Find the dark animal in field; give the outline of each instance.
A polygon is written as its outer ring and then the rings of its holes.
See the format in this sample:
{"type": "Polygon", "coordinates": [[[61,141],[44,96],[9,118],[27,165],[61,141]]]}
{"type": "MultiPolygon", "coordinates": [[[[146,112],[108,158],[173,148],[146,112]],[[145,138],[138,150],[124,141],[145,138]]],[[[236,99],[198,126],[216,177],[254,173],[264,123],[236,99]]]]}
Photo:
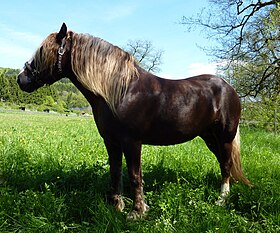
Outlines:
{"type": "Polygon", "coordinates": [[[230,176],[247,184],[251,184],[243,174],[240,161],[239,123],[241,109],[238,95],[232,87],[221,78],[211,75],[202,75],[181,80],[169,80],[158,77],[142,69],[137,63],[132,56],[121,49],[101,39],[87,34],[81,34],[69,31],[64,23],[59,32],[51,34],[46,38],[30,60],[26,62],[24,68],[18,76],[18,83],[21,89],[28,92],[32,92],[46,84],[51,84],[64,77],[68,77],[83,94],[91,105],[93,110],[93,115],[100,134],[104,140],[109,157],[111,181],[111,199],[118,210],[123,210],[124,204],[121,195],[122,154],[124,154],[127,164],[134,204],[127,218],[136,218],[143,215],[148,209],[143,196],[143,189],[141,163],[141,144],[160,145],[171,145],[188,141],[198,136],[202,138],[208,147],[215,155],[220,165],[222,177],[221,193],[217,202],[222,205],[228,196],[230,190],[229,186],[230,176]]]}

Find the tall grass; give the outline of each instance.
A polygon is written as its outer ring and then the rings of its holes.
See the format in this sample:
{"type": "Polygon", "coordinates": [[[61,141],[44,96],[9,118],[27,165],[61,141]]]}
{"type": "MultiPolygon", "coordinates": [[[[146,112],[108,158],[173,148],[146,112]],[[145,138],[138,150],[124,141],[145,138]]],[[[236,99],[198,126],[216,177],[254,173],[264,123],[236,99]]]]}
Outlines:
{"type": "Polygon", "coordinates": [[[107,192],[109,188],[109,168],[107,154],[101,138],[91,117],[70,117],[48,114],[12,113],[0,113],[0,169],[1,173],[0,198],[0,232],[162,232],[279,232],[280,214],[280,138],[258,129],[241,128],[242,156],[243,165],[246,175],[255,184],[254,188],[249,188],[239,183],[233,184],[228,204],[223,208],[215,205],[220,187],[220,174],[218,162],[205,146],[203,141],[198,138],[190,142],[170,147],[160,147],[144,146],[142,156],[145,185],[144,189],[147,201],[151,209],[146,219],[133,222],[126,220],[126,215],[130,210],[132,203],[125,164],[124,165],[124,192],[126,207],[123,213],[118,213],[106,201],[107,192]]]}

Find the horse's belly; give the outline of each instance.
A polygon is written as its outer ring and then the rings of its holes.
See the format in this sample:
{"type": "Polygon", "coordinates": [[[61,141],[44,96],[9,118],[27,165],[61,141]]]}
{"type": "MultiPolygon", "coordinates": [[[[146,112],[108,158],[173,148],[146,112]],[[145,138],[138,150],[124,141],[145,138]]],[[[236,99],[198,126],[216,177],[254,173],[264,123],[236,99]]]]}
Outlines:
{"type": "Polygon", "coordinates": [[[191,140],[197,136],[199,135],[195,133],[184,133],[177,131],[169,131],[159,130],[157,131],[153,131],[145,135],[142,140],[143,144],[154,145],[171,145],[183,143],[187,141],[191,140]]]}

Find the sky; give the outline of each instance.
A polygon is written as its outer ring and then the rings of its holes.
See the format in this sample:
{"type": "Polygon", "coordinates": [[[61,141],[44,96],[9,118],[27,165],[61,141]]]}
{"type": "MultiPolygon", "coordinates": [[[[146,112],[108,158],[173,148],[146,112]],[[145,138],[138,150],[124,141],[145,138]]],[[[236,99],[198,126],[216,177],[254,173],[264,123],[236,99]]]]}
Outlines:
{"type": "Polygon", "coordinates": [[[58,32],[63,22],[65,22],[69,30],[80,33],[87,33],[101,38],[111,43],[120,47],[124,47],[129,40],[150,40],[155,48],[164,51],[162,59],[163,64],[160,66],[161,70],[157,75],[167,78],[183,78],[204,73],[210,73],[214,74],[216,68],[215,64],[209,62],[210,58],[197,46],[205,46],[209,41],[204,38],[200,31],[196,31],[188,32],[186,27],[180,23],[183,16],[194,16],[199,13],[202,8],[207,7],[207,0],[192,1],[188,0],[144,0],[138,1],[134,0],[87,0],[81,1],[51,0],[45,1],[39,0],[35,1],[27,0],[11,0],[1,2],[0,17],[0,67],[21,69],[26,61],[30,59],[43,40],[52,32],[58,32]]]}

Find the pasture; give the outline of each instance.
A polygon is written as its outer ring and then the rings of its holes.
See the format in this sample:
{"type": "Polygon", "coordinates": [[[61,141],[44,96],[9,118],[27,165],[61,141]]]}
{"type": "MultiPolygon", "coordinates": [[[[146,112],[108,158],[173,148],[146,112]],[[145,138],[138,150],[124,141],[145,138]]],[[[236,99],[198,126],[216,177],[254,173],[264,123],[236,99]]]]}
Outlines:
{"type": "Polygon", "coordinates": [[[250,188],[240,183],[236,183],[231,186],[231,193],[228,203],[225,207],[216,206],[214,201],[218,198],[221,177],[218,163],[215,157],[207,148],[202,140],[198,138],[190,142],[170,147],[164,147],[144,146],[142,159],[145,185],[144,190],[150,210],[145,219],[137,221],[127,221],[126,216],[132,205],[125,161],[123,167],[124,192],[126,207],[123,213],[116,212],[114,208],[107,204],[106,197],[109,187],[109,168],[107,154],[102,140],[97,131],[92,117],[69,117],[53,114],[33,114],[26,112],[16,113],[0,112],[0,168],[1,174],[0,197],[0,232],[161,232],[280,232],[280,137],[258,129],[252,129],[241,127],[241,157],[245,174],[255,184],[254,188],[250,188]]]}

